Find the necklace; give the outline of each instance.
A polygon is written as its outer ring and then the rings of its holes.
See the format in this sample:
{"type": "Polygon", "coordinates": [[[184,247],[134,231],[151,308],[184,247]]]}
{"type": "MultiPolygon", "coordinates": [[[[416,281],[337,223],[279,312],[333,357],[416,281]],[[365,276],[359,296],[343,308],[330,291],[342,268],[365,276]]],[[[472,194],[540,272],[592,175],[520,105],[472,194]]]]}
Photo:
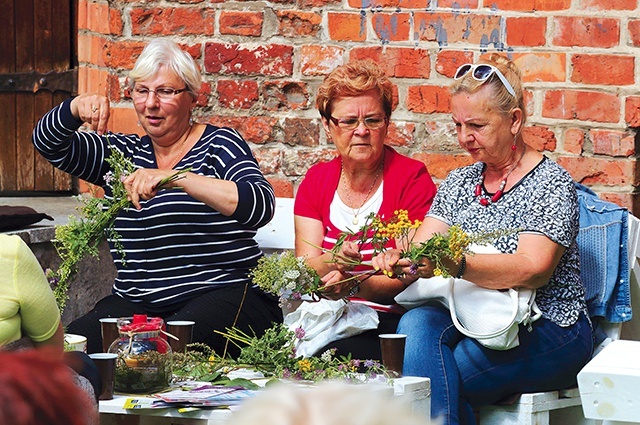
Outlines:
{"type": "Polygon", "coordinates": [[[474,191],[474,195],[479,198],[479,201],[482,206],[487,206],[498,201],[502,196],[504,192],[508,178],[518,165],[522,159],[526,151],[526,147],[514,165],[510,169],[505,176],[501,181],[498,189],[491,197],[483,194],[484,170],[480,175],[480,180],[478,184],[476,184],[474,191]]]}
{"type": "Polygon", "coordinates": [[[172,158],[170,162],[168,162],[169,167],[167,168],[172,169],[174,168],[183,156],[185,151],[186,143],[189,138],[193,125],[190,124],[187,132],[181,144],[181,148],[179,152],[174,156],[172,156],[172,158]]]}
{"type": "Polygon", "coordinates": [[[369,188],[365,198],[361,205],[356,209],[350,206],[354,204],[351,197],[351,192],[349,189],[349,185],[347,184],[346,173],[344,173],[343,165],[341,162],[341,174],[344,185],[348,203],[349,208],[352,210],[353,214],[352,225],[358,225],[359,221],[358,214],[359,216],[360,211],[367,201],[371,195],[373,189],[376,185],[378,179],[382,171],[383,167],[384,161],[380,164],[372,184],[369,188]]]}

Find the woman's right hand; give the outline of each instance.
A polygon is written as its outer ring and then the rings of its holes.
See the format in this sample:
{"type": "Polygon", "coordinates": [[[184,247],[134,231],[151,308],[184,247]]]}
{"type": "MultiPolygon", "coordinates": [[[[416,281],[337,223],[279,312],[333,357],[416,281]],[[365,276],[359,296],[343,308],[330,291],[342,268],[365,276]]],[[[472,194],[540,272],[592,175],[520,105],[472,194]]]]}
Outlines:
{"type": "Polygon", "coordinates": [[[354,242],[350,241],[345,241],[342,245],[338,254],[335,259],[337,261],[336,266],[337,270],[342,273],[346,272],[351,271],[355,268],[356,264],[359,264],[362,260],[362,255],[359,250],[359,245],[354,242]]]}
{"type": "Polygon", "coordinates": [[[87,124],[100,135],[106,133],[108,120],[110,115],[110,103],[106,97],[98,94],[87,93],[77,96],[72,100],[70,105],[72,115],[77,119],[82,121],[87,124]]]}

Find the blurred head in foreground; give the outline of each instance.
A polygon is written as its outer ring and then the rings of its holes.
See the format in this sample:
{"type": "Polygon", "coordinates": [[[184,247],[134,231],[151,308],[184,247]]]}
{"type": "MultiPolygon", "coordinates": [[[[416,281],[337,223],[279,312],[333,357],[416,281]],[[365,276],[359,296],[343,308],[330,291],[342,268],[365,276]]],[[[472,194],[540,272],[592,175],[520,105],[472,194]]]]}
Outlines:
{"type": "Polygon", "coordinates": [[[29,350],[12,352],[0,350],[0,424],[23,425],[84,425],[97,422],[97,418],[93,418],[88,412],[92,412],[93,408],[90,404],[90,400],[75,383],[69,368],[54,355],[48,355],[47,350],[29,350]]]}
{"type": "Polygon", "coordinates": [[[372,387],[361,385],[352,385],[340,383],[326,383],[311,387],[307,387],[285,384],[269,387],[254,398],[247,401],[232,416],[229,425],[397,425],[424,425],[430,423],[428,419],[414,412],[405,400],[394,397],[382,387],[372,387]]]}

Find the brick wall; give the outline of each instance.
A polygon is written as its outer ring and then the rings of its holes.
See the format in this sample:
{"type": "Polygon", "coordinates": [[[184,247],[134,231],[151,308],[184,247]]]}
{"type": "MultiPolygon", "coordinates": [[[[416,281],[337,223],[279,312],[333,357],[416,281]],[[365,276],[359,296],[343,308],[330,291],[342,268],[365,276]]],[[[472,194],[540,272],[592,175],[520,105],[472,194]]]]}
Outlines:
{"type": "Polygon", "coordinates": [[[266,2],[205,0],[79,0],[79,91],[97,91],[108,95],[115,106],[111,130],[140,133],[130,100],[124,97],[122,83],[148,38],[166,36],[178,41],[200,64],[205,82],[195,115],[199,121],[236,127],[250,144],[264,172],[276,188],[278,196],[291,196],[310,164],[334,156],[335,149],[325,136],[314,103],[315,90],[327,72],[352,58],[372,57],[382,65],[397,87],[397,97],[388,142],[400,151],[425,162],[437,182],[452,169],[471,161],[458,146],[449,114],[448,86],[456,67],[495,50],[510,55],[523,70],[529,113],[525,141],[562,164],[576,180],[590,186],[602,196],[640,213],[636,151],[640,121],[639,67],[640,45],[640,8],[638,0],[281,0],[266,2]]]}

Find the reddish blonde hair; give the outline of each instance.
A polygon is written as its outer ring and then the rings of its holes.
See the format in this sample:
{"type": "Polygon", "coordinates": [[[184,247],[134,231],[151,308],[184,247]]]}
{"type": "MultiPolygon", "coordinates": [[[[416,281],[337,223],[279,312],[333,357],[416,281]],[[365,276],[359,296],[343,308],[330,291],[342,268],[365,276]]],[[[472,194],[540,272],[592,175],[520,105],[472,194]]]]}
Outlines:
{"type": "Polygon", "coordinates": [[[332,102],[337,98],[344,96],[356,96],[371,90],[376,90],[379,94],[385,115],[388,119],[392,113],[393,91],[393,85],[382,69],[376,63],[369,59],[356,60],[336,68],[329,74],[325,78],[323,82],[318,89],[316,97],[316,106],[322,117],[328,119],[331,114],[332,102]]]}

